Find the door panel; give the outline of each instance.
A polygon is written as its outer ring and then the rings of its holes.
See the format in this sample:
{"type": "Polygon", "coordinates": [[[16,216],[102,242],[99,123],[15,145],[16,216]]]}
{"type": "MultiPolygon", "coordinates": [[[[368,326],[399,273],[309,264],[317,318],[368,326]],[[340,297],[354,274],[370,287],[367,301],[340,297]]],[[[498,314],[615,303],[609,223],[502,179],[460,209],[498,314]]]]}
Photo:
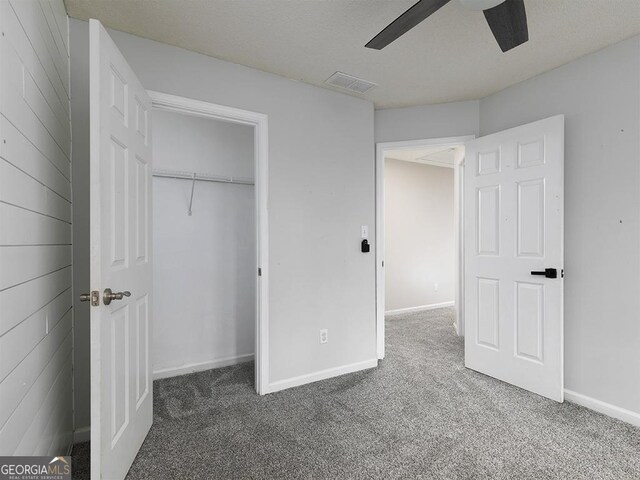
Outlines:
{"type": "Polygon", "coordinates": [[[477,194],[478,198],[477,202],[478,220],[478,255],[499,255],[500,235],[500,185],[492,185],[485,187],[479,188],[477,194]]]}
{"type": "Polygon", "coordinates": [[[499,280],[495,279],[477,277],[478,287],[478,304],[477,327],[477,343],[490,348],[499,349],[499,280]]]}
{"type": "Polygon", "coordinates": [[[91,288],[99,292],[101,302],[91,308],[91,477],[114,480],[124,478],[152,424],[152,392],[149,347],[152,322],[150,318],[152,296],[151,253],[151,181],[150,114],[151,102],[146,92],[102,25],[97,20],[90,20],[90,93],[91,125],[90,192],[91,288]],[[118,292],[127,291],[131,294],[105,304],[102,296],[106,287],[118,292]]]}
{"type": "Polygon", "coordinates": [[[466,144],[465,175],[465,279],[466,286],[465,307],[467,326],[465,341],[465,365],[470,368],[558,401],[563,401],[563,218],[564,116],[557,116],[470,141],[466,144]],[[557,279],[530,273],[544,272],[546,268],[557,268],[557,279]]]}
{"type": "Polygon", "coordinates": [[[545,201],[544,196],[545,184],[544,179],[536,179],[518,183],[517,202],[517,256],[544,258],[544,228],[545,224],[544,209],[545,201]]]}
{"type": "Polygon", "coordinates": [[[542,335],[543,323],[543,308],[544,304],[543,295],[543,286],[539,284],[534,284],[526,282],[516,282],[516,317],[515,322],[516,332],[515,339],[516,343],[515,348],[515,354],[522,358],[543,362],[542,352],[543,350],[543,339],[542,335]]]}

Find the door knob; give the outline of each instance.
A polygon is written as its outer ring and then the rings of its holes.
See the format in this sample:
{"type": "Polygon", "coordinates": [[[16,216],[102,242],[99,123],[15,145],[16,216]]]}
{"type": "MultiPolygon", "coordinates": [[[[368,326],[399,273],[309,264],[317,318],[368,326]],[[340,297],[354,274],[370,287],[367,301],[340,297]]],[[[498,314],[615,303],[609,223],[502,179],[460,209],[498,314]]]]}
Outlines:
{"type": "Polygon", "coordinates": [[[105,288],[103,295],[103,305],[109,305],[112,300],[121,300],[125,297],[128,297],[132,294],[128,291],[118,292],[114,292],[109,288],[105,288]]]}
{"type": "Polygon", "coordinates": [[[545,270],[543,271],[530,271],[531,275],[545,276],[547,278],[557,278],[557,269],[553,268],[545,268],[545,270]]]}

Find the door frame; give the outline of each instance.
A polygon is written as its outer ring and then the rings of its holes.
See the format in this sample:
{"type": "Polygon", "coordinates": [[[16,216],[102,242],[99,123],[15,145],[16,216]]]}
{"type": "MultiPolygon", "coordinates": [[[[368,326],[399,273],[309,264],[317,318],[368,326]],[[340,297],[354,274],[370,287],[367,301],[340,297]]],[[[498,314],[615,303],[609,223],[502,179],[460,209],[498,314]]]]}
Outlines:
{"type": "MultiPolygon", "coordinates": [[[[376,225],[375,237],[376,241],[376,341],[378,359],[383,359],[385,355],[385,284],[384,261],[385,253],[384,244],[385,240],[384,229],[384,187],[385,157],[388,150],[411,149],[430,146],[445,147],[451,147],[463,145],[468,141],[475,139],[475,135],[461,136],[390,142],[381,142],[376,144],[375,193],[376,225]]],[[[464,156],[459,163],[454,166],[454,190],[455,218],[454,225],[456,252],[456,264],[454,277],[456,318],[455,327],[458,335],[464,336],[464,315],[463,306],[464,284],[464,255],[463,214],[464,156]]]]}
{"type": "Polygon", "coordinates": [[[269,267],[268,187],[268,115],[155,91],[147,90],[152,102],[152,108],[184,114],[254,126],[254,148],[255,202],[256,214],[255,223],[257,239],[256,246],[256,313],[255,336],[255,385],[257,393],[261,395],[267,393],[269,366],[269,267]]]}

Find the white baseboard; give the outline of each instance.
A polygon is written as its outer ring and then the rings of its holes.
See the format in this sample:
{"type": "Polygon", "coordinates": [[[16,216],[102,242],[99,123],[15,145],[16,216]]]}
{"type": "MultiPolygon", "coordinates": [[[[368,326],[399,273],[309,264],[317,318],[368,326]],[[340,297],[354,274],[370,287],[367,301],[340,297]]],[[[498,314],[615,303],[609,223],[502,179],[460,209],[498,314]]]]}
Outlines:
{"type": "Polygon", "coordinates": [[[640,414],[587,396],[570,390],[565,389],[564,392],[565,396],[565,400],[617,419],[624,421],[640,428],[640,414]]]}
{"type": "Polygon", "coordinates": [[[75,430],[73,436],[73,444],[76,444],[90,441],[90,432],[91,434],[90,426],[85,426],[87,427],[82,427],[75,430]]]}
{"type": "Polygon", "coordinates": [[[454,301],[449,302],[445,302],[434,304],[417,306],[415,307],[410,307],[385,311],[385,315],[393,315],[414,312],[432,310],[442,308],[456,306],[454,301]]]}
{"type": "Polygon", "coordinates": [[[173,367],[154,370],[153,375],[154,380],[173,377],[186,374],[229,366],[252,361],[254,358],[254,354],[245,354],[243,355],[229,357],[203,362],[183,365],[178,367],[173,367]]]}
{"type": "Polygon", "coordinates": [[[377,358],[365,361],[323,370],[313,373],[299,376],[288,379],[277,381],[269,384],[264,393],[272,393],[294,387],[347,374],[371,368],[377,367],[378,363],[377,358]]]}

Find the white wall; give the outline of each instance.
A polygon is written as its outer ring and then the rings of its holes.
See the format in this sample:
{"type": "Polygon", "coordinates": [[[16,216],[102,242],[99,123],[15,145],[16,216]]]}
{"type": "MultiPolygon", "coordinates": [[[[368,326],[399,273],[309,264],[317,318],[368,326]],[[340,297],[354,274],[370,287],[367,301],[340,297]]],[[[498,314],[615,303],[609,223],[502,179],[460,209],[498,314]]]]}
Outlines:
{"type": "Polygon", "coordinates": [[[71,224],[69,69],[67,15],[62,1],[36,1],[0,0],[0,191],[0,455],[65,455],[71,443],[73,426],[72,393],[72,347],[71,224]]]}
{"type": "MultiPolygon", "coordinates": [[[[204,182],[195,182],[192,216],[187,214],[192,182],[188,181],[155,177],[153,181],[154,214],[153,223],[154,257],[153,273],[154,291],[154,323],[152,349],[153,367],[156,377],[163,377],[250,360],[254,352],[255,308],[255,203],[253,186],[204,182]]],[[[254,129],[250,126],[156,110],[153,114],[153,147],[155,168],[225,176],[252,178],[254,169],[254,129]]]]}
{"type": "Polygon", "coordinates": [[[635,37],[480,100],[480,125],[482,135],[561,113],[566,117],[565,152],[565,385],[567,389],[640,414],[640,319],[640,100],[640,37],[635,37]]]}
{"type": "Polygon", "coordinates": [[[452,103],[400,108],[376,110],[375,115],[375,143],[426,139],[470,135],[477,135],[479,128],[479,101],[466,101],[452,103]]]}
{"type": "MultiPolygon", "coordinates": [[[[296,381],[311,380],[313,373],[330,374],[344,367],[359,368],[376,359],[375,328],[375,245],[370,254],[360,253],[360,225],[368,225],[373,232],[374,218],[374,166],[373,105],[366,101],[119,32],[112,32],[114,39],[145,86],[150,89],[263,113],[269,116],[270,327],[269,332],[270,383],[284,381],[301,376],[296,381]],[[329,329],[329,343],[320,345],[319,329],[329,329]]],[[[85,93],[88,76],[88,23],[71,19],[72,75],[75,83],[83,84],[80,97],[73,96],[74,124],[74,157],[81,165],[74,172],[74,194],[88,202],[88,137],[81,124],[88,123],[88,97],[85,93]]],[[[88,362],[88,320],[84,313],[78,321],[77,339],[76,364],[88,362]]],[[[78,369],[76,401],[86,413],[89,400],[88,371],[78,369]]],[[[77,242],[88,243],[88,225],[86,217],[73,226],[77,242]]],[[[88,424],[89,416],[78,417],[79,426],[88,424]]]]}
{"type": "Polygon", "coordinates": [[[254,130],[252,126],[161,110],[153,110],[153,155],[154,169],[194,172],[207,174],[238,177],[252,179],[254,175],[254,130]]]}
{"type": "Polygon", "coordinates": [[[385,159],[385,307],[387,311],[437,304],[454,301],[455,249],[454,226],[454,169],[391,159],[385,159]]]}

